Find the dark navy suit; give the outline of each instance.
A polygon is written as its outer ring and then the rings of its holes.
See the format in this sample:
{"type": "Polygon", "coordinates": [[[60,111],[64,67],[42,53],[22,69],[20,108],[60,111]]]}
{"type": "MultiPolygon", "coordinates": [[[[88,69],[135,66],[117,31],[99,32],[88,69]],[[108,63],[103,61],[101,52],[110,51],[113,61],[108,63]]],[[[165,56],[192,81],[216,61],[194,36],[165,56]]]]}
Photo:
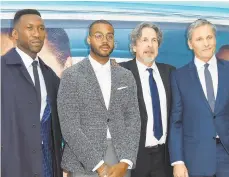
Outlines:
{"type": "MultiPolygon", "coordinates": [[[[171,73],[172,101],[172,108],[170,116],[170,122],[169,147],[171,163],[178,161],[184,161],[187,168],[191,176],[211,176],[217,173],[217,158],[220,158],[218,152],[217,146],[215,138],[217,133],[222,141],[222,145],[225,150],[225,158],[229,160],[229,86],[229,62],[221,60],[217,60],[218,74],[218,88],[214,111],[213,113],[204,94],[198,75],[196,67],[193,61],[187,65],[171,73]]],[[[229,165],[227,169],[229,170],[229,165]]]]}
{"type": "MultiPolygon", "coordinates": [[[[1,175],[5,177],[34,177],[36,176],[43,177],[42,162],[41,134],[40,109],[39,101],[37,99],[35,87],[29,74],[21,58],[14,48],[11,50],[1,58],[1,140],[2,138],[1,147],[1,175]]],[[[62,138],[58,119],[56,103],[56,99],[59,83],[59,79],[52,70],[39,59],[40,66],[43,74],[46,86],[47,92],[51,107],[51,142],[53,169],[53,176],[58,177],[62,177],[62,171],[60,167],[61,156],[62,152],[61,143],[62,138]]]]}

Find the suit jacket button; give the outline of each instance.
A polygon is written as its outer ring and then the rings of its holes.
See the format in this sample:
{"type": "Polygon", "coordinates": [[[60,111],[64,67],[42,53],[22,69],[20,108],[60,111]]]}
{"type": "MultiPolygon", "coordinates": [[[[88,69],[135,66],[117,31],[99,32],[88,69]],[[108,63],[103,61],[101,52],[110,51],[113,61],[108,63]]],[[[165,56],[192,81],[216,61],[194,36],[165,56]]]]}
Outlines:
{"type": "Polygon", "coordinates": [[[107,119],[107,122],[111,121],[109,120],[111,119],[107,119]]]}
{"type": "Polygon", "coordinates": [[[36,153],[36,150],[32,150],[33,153],[36,153]]]}
{"type": "Polygon", "coordinates": [[[32,104],[32,101],[29,101],[29,104],[32,104]]]}
{"type": "Polygon", "coordinates": [[[214,138],[213,136],[213,140],[216,140],[215,136],[214,138]]]}
{"type": "Polygon", "coordinates": [[[31,126],[34,128],[37,126],[34,124],[31,126]]]}
{"type": "Polygon", "coordinates": [[[217,116],[213,116],[214,120],[216,117],[217,116]]]}

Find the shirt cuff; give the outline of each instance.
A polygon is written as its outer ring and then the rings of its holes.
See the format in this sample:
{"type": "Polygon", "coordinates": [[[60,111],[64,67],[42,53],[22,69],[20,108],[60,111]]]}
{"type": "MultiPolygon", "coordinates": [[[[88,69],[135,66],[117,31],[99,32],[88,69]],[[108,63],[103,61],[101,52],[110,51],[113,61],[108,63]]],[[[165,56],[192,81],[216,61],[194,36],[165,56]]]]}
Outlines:
{"type": "Polygon", "coordinates": [[[132,163],[131,161],[127,159],[124,159],[120,160],[120,162],[124,162],[128,164],[128,166],[129,164],[128,169],[132,169],[133,165],[133,161],[132,163]]]}
{"type": "Polygon", "coordinates": [[[174,162],[170,165],[173,166],[179,164],[184,164],[184,162],[182,161],[178,161],[174,162]]]}
{"type": "Polygon", "coordinates": [[[102,159],[93,169],[92,171],[94,172],[105,163],[104,162],[102,159]]]}

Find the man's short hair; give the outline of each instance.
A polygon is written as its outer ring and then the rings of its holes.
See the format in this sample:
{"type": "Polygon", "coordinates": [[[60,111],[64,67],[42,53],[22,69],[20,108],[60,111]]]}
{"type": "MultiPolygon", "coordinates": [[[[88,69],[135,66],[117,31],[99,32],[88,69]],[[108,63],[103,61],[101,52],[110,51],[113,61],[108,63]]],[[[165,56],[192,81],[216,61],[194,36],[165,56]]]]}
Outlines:
{"type": "Polygon", "coordinates": [[[136,44],[137,40],[141,38],[142,34],[142,30],[145,28],[152,28],[156,33],[159,47],[161,45],[163,36],[162,33],[162,32],[158,26],[152,23],[148,22],[142,22],[133,29],[130,35],[130,50],[133,55],[135,55],[135,52],[133,51],[133,47],[137,45],[136,44]]]}
{"type": "Polygon", "coordinates": [[[41,17],[41,16],[40,12],[35,9],[22,9],[24,10],[20,10],[16,12],[13,20],[13,26],[15,26],[19,20],[20,20],[21,16],[31,14],[33,15],[37,15],[41,17]]]}
{"type": "Polygon", "coordinates": [[[89,27],[89,35],[91,35],[91,33],[92,29],[95,24],[107,24],[111,26],[112,26],[113,29],[113,26],[109,21],[105,20],[97,20],[93,22],[92,22],[89,27]]]}
{"type": "Polygon", "coordinates": [[[199,19],[190,24],[187,30],[187,36],[188,40],[191,40],[192,39],[192,35],[194,30],[195,29],[201,26],[208,25],[212,28],[214,35],[216,35],[216,29],[215,25],[214,25],[209,21],[205,19],[199,19]]]}

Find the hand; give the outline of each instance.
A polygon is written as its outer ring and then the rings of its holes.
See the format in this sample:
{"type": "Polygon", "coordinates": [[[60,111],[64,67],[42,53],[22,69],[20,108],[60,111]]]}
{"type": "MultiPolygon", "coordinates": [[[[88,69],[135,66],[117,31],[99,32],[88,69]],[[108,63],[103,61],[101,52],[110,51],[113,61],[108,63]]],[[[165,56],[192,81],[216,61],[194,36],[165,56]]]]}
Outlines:
{"type": "Polygon", "coordinates": [[[111,166],[108,172],[108,177],[124,177],[127,171],[129,165],[128,164],[124,162],[121,162],[117,164],[112,166],[112,168],[111,166]]]}
{"type": "Polygon", "coordinates": [[[68,172],[64,170],[63,171],[63,177],[68,177],[68,172]]]}
{"type": "Polygon", "coordinates": [[[185,165],[186,164],[177,164],[175,165],[174,165],[173,169],[173,173],[174,177],[188,177],[189,175],[188,176],[188,171],[185,165]]]}
{"type": "Polygon", "coordinates": [[[97,171],[99,177],[108,177],[108,171],[110,167],[106,164],[105,163],[99,167],[96,171],[97,171]]]}

